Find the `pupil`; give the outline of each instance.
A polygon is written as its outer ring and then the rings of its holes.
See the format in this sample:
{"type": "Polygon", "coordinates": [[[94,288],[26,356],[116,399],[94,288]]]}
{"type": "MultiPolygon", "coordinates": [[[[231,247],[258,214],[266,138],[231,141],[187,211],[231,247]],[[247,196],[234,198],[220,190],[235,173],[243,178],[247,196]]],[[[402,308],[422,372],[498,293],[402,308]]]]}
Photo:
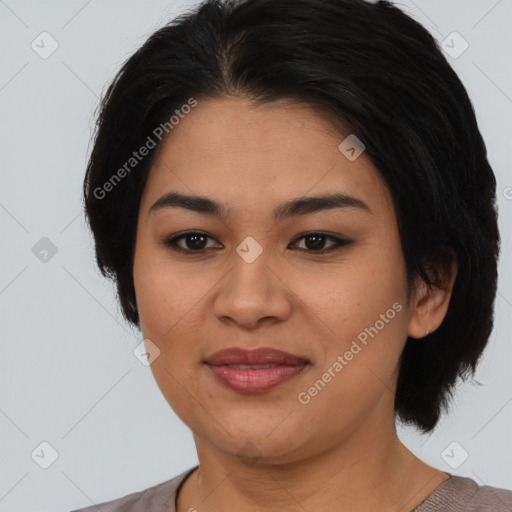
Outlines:
{"type": "Polygon", "coordinates": [[[325,241],[325,237],[320,235],[308,235],[305,240],[306,241],[306,245],[308,249],[322,249],[325,241]],[[313,243],[308,243],[309,240],[313,240],[313,243]]]}
{"type": "Polygon", "coordinates": [[[187,244],[189,249],[202,249],[204,245],[205,236],[200,234],[195,234],[191,235],[188,235],[187,244]],[[199,238],[200,239],[202,240],[198,243],[199,238]],[[189,242],[192,240],[191,244],[189,242]]]}

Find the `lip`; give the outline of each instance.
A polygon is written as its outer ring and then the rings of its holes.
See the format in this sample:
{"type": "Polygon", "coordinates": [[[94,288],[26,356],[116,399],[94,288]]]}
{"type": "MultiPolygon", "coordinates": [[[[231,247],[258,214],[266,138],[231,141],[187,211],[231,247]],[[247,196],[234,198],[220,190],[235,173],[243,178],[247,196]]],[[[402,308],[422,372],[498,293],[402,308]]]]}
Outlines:
{"type": "Polygon", "coordinates": [[[309,362],[307,359],[282,351],[268,347],[263,347],[251,350],[246,349],[239,347],[234,347],[218,351],[206,358],[205,362],[212,365],[246,364],[244,365],[269,364],[292,365],[302,364],[309,362]]]}
{"type": "Polygon", "coordinates": [[[249,350],[238,347],[221,350],[208,357],[204,362],[213,373],[220,383],[235,391],[249,393],[261,393],[269,390],[301,373],[309,363],[307,359],[285,352],[268,347],[264,347],[253,350],[249,350]],[[229,365],[255,366],[260,365],[273,365],[269,368],[238,368],[229,365]]]}

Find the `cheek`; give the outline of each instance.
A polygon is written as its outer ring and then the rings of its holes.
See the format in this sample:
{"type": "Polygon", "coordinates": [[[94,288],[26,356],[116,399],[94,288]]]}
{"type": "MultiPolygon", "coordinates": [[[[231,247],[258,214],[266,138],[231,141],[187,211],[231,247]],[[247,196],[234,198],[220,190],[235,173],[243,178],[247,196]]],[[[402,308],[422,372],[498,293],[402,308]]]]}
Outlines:
{"type": "Polygon", "coordinates": [[[312,339],[321,357],[311,383],[319,378],[330,391],[318,393],[323,396],[317,403],[332,399],[358,408],[364,406],[360,401],[363,394],[371,403],[384,387],[391,386],[393,374],[406,338],[408,319],[405,301],[406,297],[405,274],[392,253],[388,251],[389,257],[385,259],[369,254],[315,275],[304,273],[294,282],[294,290],[305,305],[304,310],[309,316],[308,324],[318,326],[317,337],[312,339]]]}
{"type": "Polygon", "coordinates": [[[136,254],[134,265],[134,283],[138,310],[144,334],[150,338],[150,334],[164,342],[167,337],[181,328],[181,324],[185,323],[197,313],[201,298],[207,291],[207,283],[197,282],[194,276],[172,267],[169,261],[153,250],[141,248],[136,254]]]}
{"type": "Polygon", "coordinates": [[[400,266],[391,260],[387,261],[371,254],[366,254],[338,263],[319,267],[313,271],[300,271],[288,274],[286,281],[295,296],[299,299],[296,303],[310,319],[328,333],[328,340],[342,346],[367,328],[371,327],[384,315],[394,319],[400,317],[395,309],[404,309],[405,291],[400,266]],[[397,301],[402,307],[392,308],[397,301]]]}
{"type": "Polygon", "coordinates": [[[192,424],[196,416],[201,417],[201,410],[196,410],[196,403],[190,396],[200,396],[200,390],[195,388],[195,372],[200,365],[200,353],[197,341],[200,334],[197,327],[204,324],[201,315],[201,298],[207,291],[198,283],[191,283],[192,277],[177,273],[164,263],[158,263],[156,258],[145,260],[141,256],[134,264],[134,278],[137,301],[143,337],[150,340],[158,346],[160,354],[152,363],[150,367],[156,383],[165,399],[177,415],[188,425],[192,424]]]}
{"type": "Polygon", "coordinates": [[[151,363],[151,369],[158,385],[171,406],[179,411],[186,407],[191,395],[182,396],[181,389],[193,390],[195,377],[193,373],[200,367],[201,355],[207,340],[207,332],[202,326],[207,326],[207,310],[206,303],[213,284],[211,274],[200,273],[191,266],[187,269],[182,267],[171,266],[168,261],[162,261],[159,255],[141,252],[135,256],[134,278],[138,309],[143,337],[150,340],[158,346],[161,354],[151,363]]]}

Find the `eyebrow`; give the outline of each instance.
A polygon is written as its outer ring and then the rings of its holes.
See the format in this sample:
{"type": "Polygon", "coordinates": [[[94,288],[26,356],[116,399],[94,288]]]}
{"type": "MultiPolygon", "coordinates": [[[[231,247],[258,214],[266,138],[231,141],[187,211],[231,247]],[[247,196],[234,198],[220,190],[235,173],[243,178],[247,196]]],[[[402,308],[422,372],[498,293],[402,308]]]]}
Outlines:
{"type": "MultiPolygon", "coordinates": [[[[340,193],[334,193],[315,196],[305,196],[290,200],[276,207],[273,211],[274,222],[279,222],[293,216],[310,214],[320,211],[338,208],[353,209],[358,209],[373,215],[372,211],[364,201],[355,197],[340,193]]],[[[149,208],[148,213],[153,213],[168,208],[181,207],[196,212],[225,218],[229,217],[229,209],[223,204],[204,196],[191,195],[174,192],[168,192],[162,196],[149,208]]]]}

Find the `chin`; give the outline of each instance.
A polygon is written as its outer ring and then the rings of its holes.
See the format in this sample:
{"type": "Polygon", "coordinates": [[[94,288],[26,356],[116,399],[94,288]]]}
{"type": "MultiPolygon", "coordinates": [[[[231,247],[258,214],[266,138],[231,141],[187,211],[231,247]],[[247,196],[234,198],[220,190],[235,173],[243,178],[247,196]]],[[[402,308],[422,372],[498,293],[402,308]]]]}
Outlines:
{"type": "MultiPolygon", "coordinates": [[[[304,446],[308,445],[310,440],[305,437],[304,432],[299,426],[290,424],[287,429],[282,426],[283,416],[276,422],[259,420],[256,425],[249,417],[238,423],[232,418],[229,422],[229,428],[226,428],[227,432],[222,429],[211,432],[202,432],[201,437],[208,440],[209,445],[214,445],[221,451],[232,456],[238,457],[249,465],[258,461],[273,464],[280,464],[295,461],[298,453],[302,451],[304,446]]],[[[284,421],[290,421],[289,417],[284,421]]]]}

